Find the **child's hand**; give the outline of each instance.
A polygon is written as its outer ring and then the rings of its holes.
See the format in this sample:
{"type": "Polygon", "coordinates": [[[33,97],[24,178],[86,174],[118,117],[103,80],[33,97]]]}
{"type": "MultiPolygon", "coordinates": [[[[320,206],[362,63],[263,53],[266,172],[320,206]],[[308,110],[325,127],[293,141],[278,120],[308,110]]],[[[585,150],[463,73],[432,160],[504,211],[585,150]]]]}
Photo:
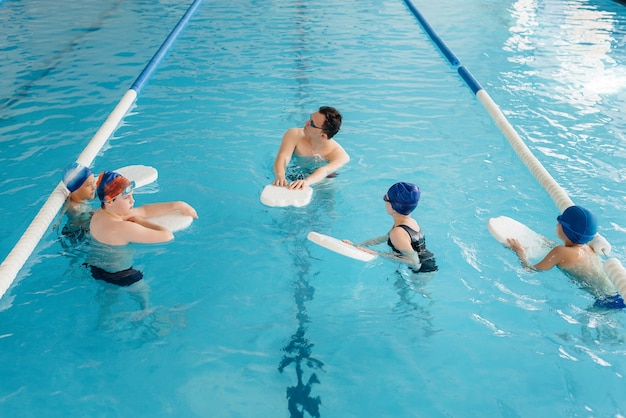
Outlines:
{"type": "Polygon", "coordinates": [[[360,250],[367,253],[374,254],[374,255],[378,254],[377,252],[368,248],[366,248],[354,245],[351,241],[345,239],[341,241],[349,245],[351,245],[360,250]]]}
{"type": "Polygon", "coordinates": [[[185,202],[179,202],[179,209],[178,209],[183,215],[190,216],[195,219],[198,219],[198,216],[196,210],[191,206],[185,202]]]}
{"type": "Polygon", "coordinates": [[[368,248],[360,247],[355,247],[362,251],[368,253],[376,255],[378,254],[377,252],[368,248]]]}
{"type": "Polygon", "coordinates": [[[525,250],[517,239],[511,238],[507,238],[507,244],[508,242],[510,248],[517,253],[525,253],[525,250]]]}

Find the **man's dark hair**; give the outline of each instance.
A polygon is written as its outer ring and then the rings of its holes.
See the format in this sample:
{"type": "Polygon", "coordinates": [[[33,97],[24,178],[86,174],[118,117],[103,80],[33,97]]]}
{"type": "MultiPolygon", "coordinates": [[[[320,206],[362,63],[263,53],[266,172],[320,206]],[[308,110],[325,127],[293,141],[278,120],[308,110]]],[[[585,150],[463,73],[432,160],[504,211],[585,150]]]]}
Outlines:
{"type": "Polygon", "coordinates": [[[318,113],[325,115],[325,120],[324,124],[322,128],[324,132],[325,132],[329,139],[334,137],[340,129],[342,121],[342,115],[338,110],[333,107],[327,106],[323,106],[319,108],[318,113]]]}

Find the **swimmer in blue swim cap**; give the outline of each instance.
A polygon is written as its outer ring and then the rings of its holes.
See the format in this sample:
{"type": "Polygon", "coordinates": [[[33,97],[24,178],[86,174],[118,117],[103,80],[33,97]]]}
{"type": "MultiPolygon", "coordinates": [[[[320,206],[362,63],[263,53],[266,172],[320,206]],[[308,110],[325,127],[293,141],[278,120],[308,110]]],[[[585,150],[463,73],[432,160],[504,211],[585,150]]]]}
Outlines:
{"type": "Polygon", "coordinates": [[[149,204],[137,207],[133,206],[135,202],[133,195],[135,183],[115,172],[105,171],[100,174],[97,183],[97,195],[101,202],[101,208],[94,213],[90,225],[91,236],[100,243],[115,246],[125,245],[131,243],[158,243],[170,241],[174,238],[172,232],[163,227],[150,222],[149,219],[177,212],[190,216],[197,220],[198,216],[193,206],[181,201],[149,204]]]}
{"type": "Polygon", "coordinates": [[[97,194],[102,207],[93,214],[90,224],[91,240],[90,251],[86,264],[90,267],[93,278],[120,286],[129,286],[140,281],[144,275],[132,267],[132,257],[126,256],[131,254],[133,250],[125,249],[126,245],[132,243],[163,243],[171,240],[175,237],[172,232],[166,228],[150,221],[151,218],[167,215],[176,212],[198,219],[198,215],[193,207],[182,201],[149,204],[135,207],[134,192],[135,183],[117,172],[105,171],[100,174],[97,181],[97,194]]]}
{"type": "Polygon", "coordinates": [[[400,182],[392,185],[383,197],[387,212],[393,219],[393,224],[389,232],[382,236],[365,241],[357,246],[362,247],[367,247],[379,244],[386,241],[388,245],[392,249],[392,253],[379,252],[362,248],[367,251],[391,259],[405,263],[415,272],[424,273],[438,270],[434,255],[426,247],[425,235],[416,220],[412,218],[411,214],[417,206],[421,196],[421,191],[417,185],[405,182],[400,182]]]}
{"type": "Polygon", "coordinates": [[[89,229],[89,222],[93,211],[89,203],[95,196],[96,189],[94,176],[89,168],[79,163],[75,162],[67,166],[64,170],[61,179],[70,193],[64,206],[62,213],[67,215],[67,221],[62,230],[63,236],[68,239],[70,244],[74,245],[83,240],[89,229]]]}
{"type": "Polygon", "coordinates": [[[518,256],[523,266],[529,269],[543,271],[549,270],[555,266],[562,270],[570,277],[581,283],[584,287],[598,298],[596,305],[600,306],[621,308],[625,306],[623,301],[619,296],[617,290],[603,269],[601,259],[588,244],[595,236],[597,232],[597,218],[593,213],[581,206],[569,206],[557,219],[556,234],[563,241],[563,245],[557,245],[540,261],[533,265],[528,259],[525,250],[516,239],[509,238],[508,242],[510,247],[518,256]]]}
{"type": "Polygon", "coordinates": [[[96,188],[94,175],[89,168],[79,163],[75,162],[66,167],[63,172],[62,179],[65,185],[70,193],[69,198],[69,202],[74,205],[80,204],[93,199],[95,195],[96,188]]]}

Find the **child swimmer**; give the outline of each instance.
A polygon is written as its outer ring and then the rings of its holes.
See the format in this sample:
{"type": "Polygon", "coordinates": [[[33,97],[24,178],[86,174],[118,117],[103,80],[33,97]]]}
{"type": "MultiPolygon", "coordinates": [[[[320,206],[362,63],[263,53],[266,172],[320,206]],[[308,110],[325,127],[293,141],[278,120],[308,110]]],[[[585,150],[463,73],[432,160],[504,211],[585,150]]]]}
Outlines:
{"type": "Polygon", "coordinates": [[[557,219],[556,234],[565,244],[554,247],[541,261],[533,265],[528,259],[525,250],[517,240],[511,238],[507,240],[510,247],[518,256],[523,266],[528,269],[543,271],[549,270],[556,266],[580,284],[597,298],[595,306],[614,308],[620,309],[626,307],[616,288],[604,271],[600,257],[593,250],[588,244],[593,239],[597,232],[597,219],[593,213],[581,206],[569,206],[557,219]]]}
{"type": "Polygon", "coordinates": [[[407,264],[412,271],[422,273],[438,271],[434,255],[426,248],[425,235],[416,220],[412,218],[411,214],[417,206],[421,196],[421,192],[418,186],[412,183],[400,182],[391,186],[383,198],[385,202],[387,212],[393,219],[393,225],[389,232],[382,236],[365,241],[357,246],[364,247],[376,245],[386,241],[393,252],[389,253],[381,253],[365,248],[360,248],[368,252],[380,255],[387,258],[407,264]]]}
{"type": "Polygon", "coordinates": [[[96,182],[93,174],[89,168],[76,162],[67,166],[64,170],[62,177],[63,182],[70,193],[63,208],[63,212],[67,217],[67,222],[62,231],[63,236],[69,239],[70,243],[76,244],[84,240],[89,231],[89,224],[91,217],[94,211],[88,203],[95,197],[96,187],[96,182]]]}

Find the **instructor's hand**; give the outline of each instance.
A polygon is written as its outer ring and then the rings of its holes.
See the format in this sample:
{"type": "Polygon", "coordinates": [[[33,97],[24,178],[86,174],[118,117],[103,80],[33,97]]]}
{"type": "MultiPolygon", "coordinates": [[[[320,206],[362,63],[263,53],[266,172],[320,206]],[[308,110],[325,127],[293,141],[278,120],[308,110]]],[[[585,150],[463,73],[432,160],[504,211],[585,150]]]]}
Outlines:
{"type": "Polygon", "coordinates": [[[288,185],[288,183],[285,177],[276,177],[274,181],[273,180],[272,185],[282,187],[284,187],[288,185]]]}
{"type": "Polygon", "coordinates": [[[289,184],[288,188],[294,190],[304,189],[305,187],[309,185],[308,181],[306,180],[297,180],[289,184]]]}

